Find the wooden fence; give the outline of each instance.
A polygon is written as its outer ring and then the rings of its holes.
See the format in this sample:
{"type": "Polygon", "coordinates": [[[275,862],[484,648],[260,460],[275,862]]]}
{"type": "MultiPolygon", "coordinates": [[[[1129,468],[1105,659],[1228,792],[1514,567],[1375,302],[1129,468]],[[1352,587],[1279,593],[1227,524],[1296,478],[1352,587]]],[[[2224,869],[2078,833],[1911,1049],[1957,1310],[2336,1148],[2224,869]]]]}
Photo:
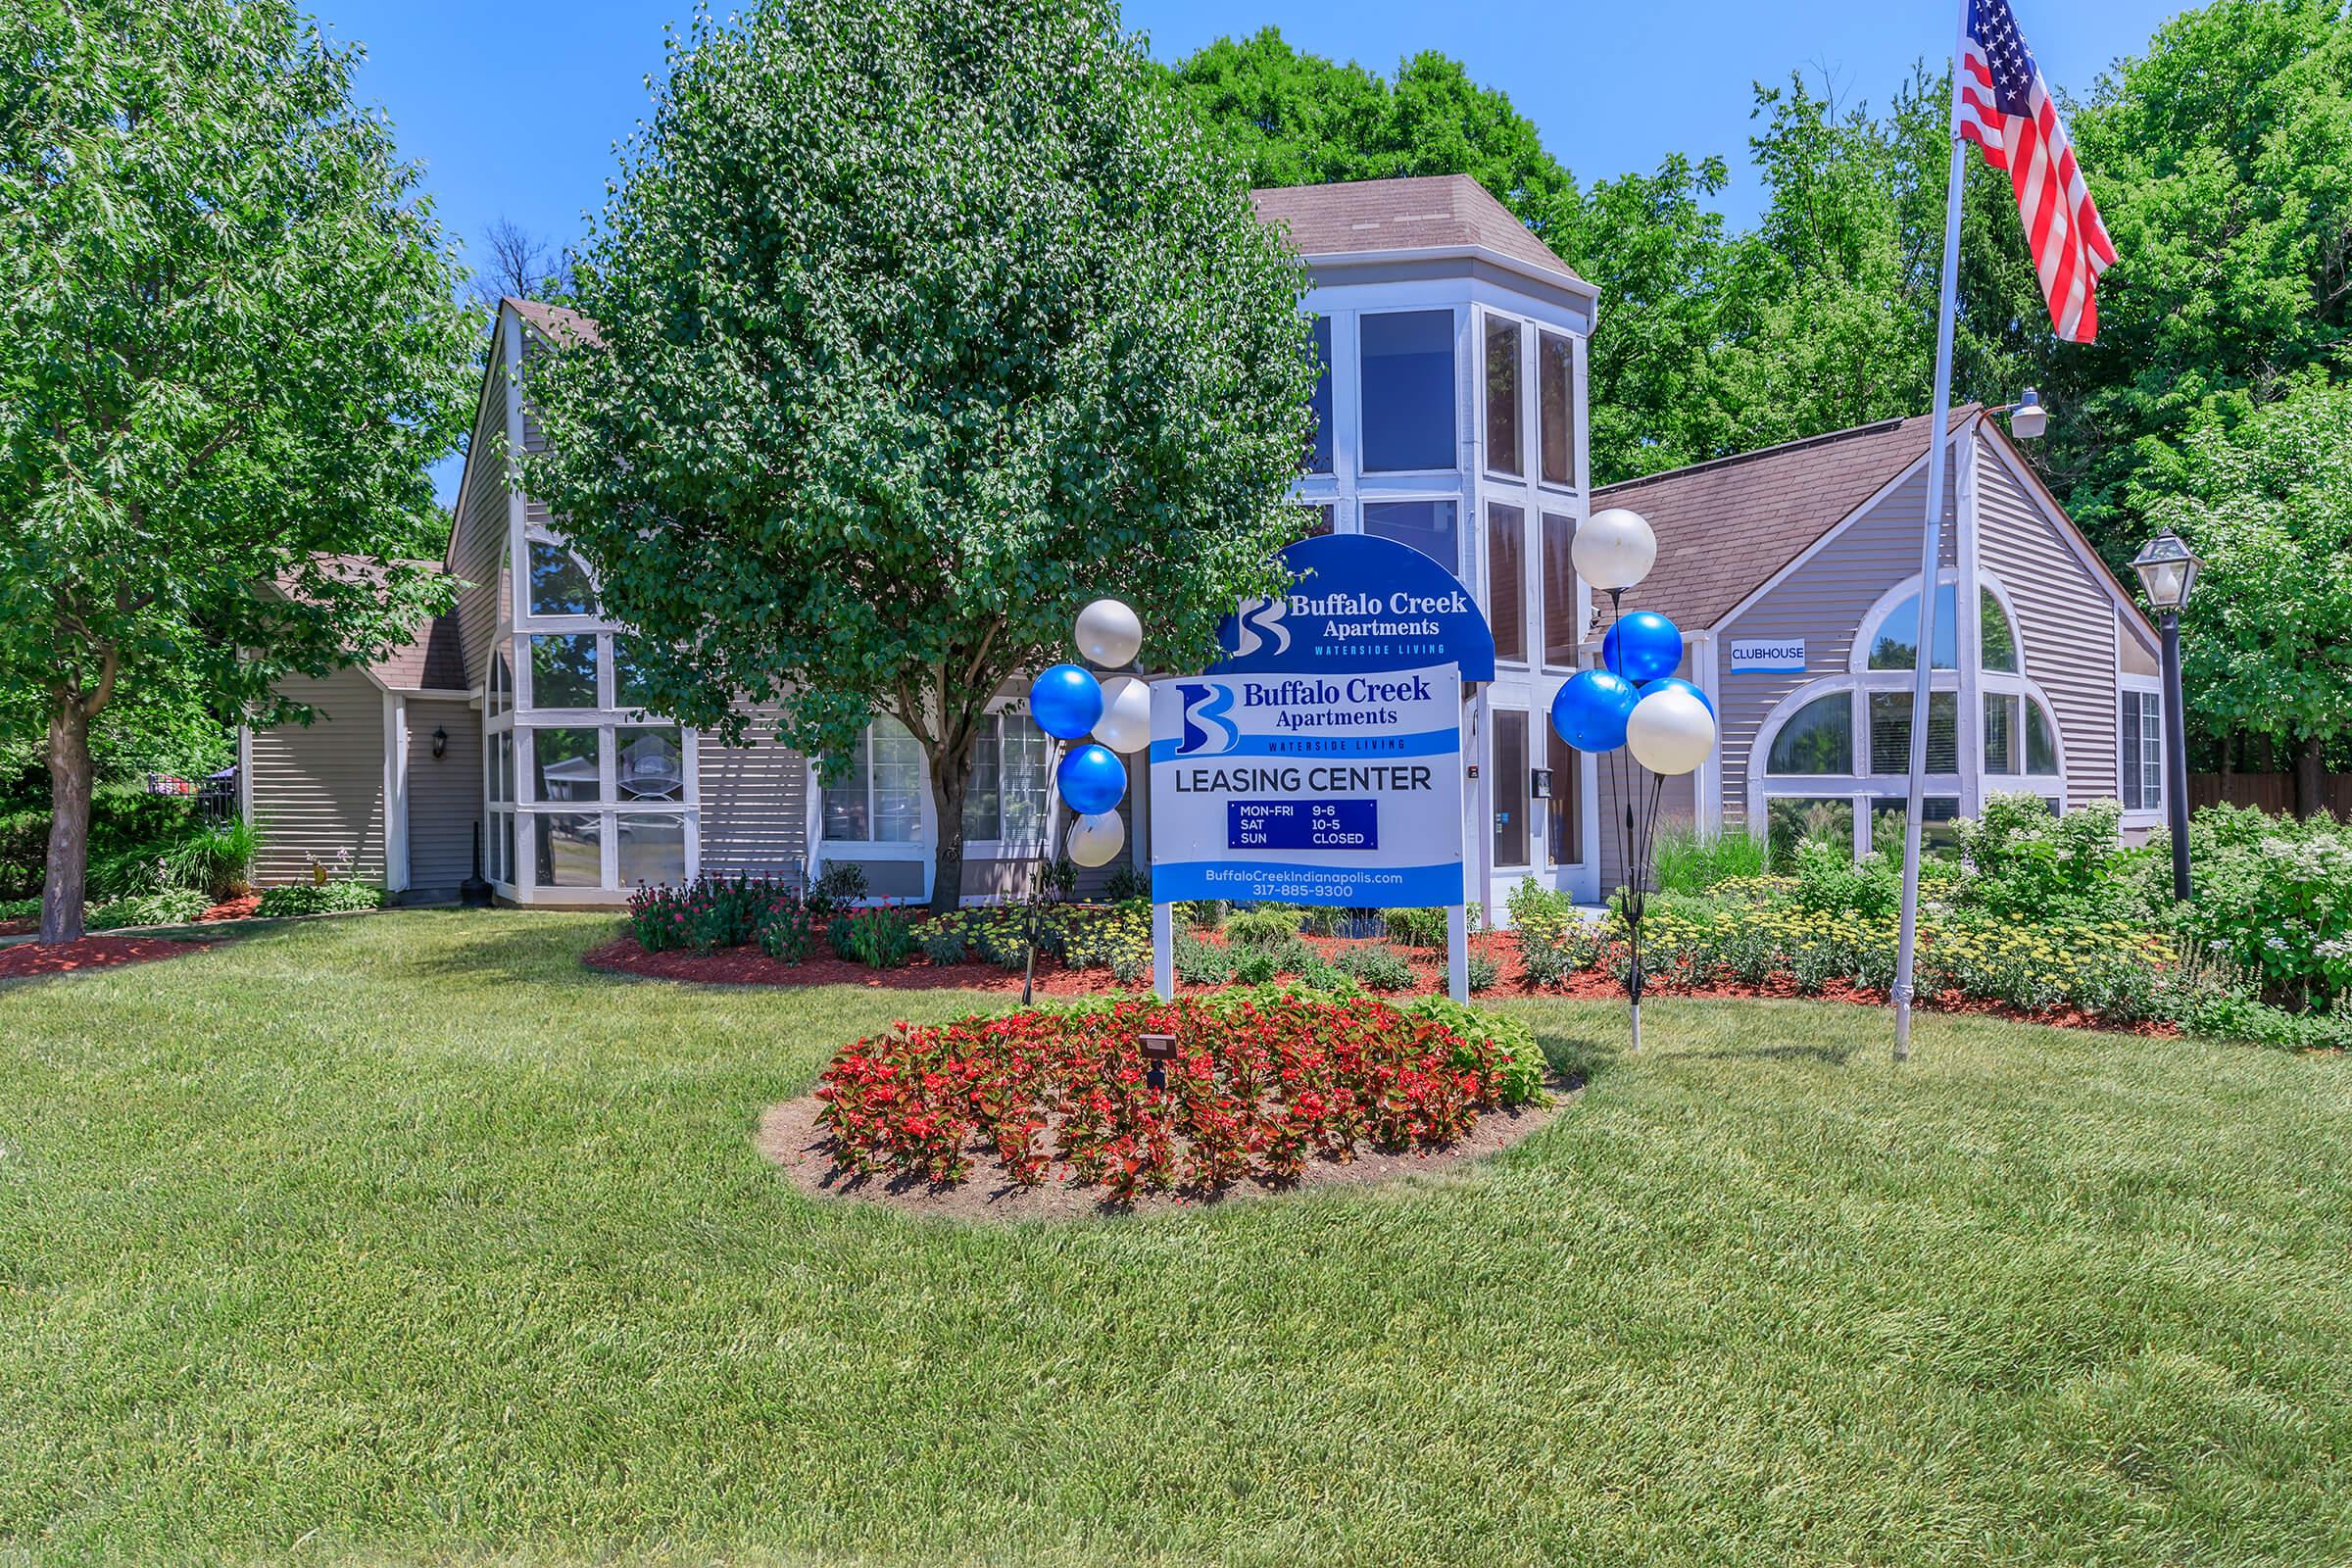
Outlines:
{"type": "MultiPolygon", "coordinates": [[[[2291,815],[2295,808],[2295,779],[2291,773],[2196,773],[2188,775],[2188,798],[2192,808],[2221,803],[2255,808],[2278,815],[2291,815]]],[[[2352,773],[2329,773],[2322,776],[2321,805],[2338,817],[2352,819],[2352,773]]]]}

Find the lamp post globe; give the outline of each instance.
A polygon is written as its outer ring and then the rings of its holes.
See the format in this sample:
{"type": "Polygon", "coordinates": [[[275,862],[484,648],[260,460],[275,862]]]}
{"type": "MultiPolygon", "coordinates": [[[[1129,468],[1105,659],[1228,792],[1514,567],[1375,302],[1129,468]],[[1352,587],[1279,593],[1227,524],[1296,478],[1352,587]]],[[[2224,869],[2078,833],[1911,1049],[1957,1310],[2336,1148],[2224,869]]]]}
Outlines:
{"type": "Polygon", "coordinates": [[[2187,902],[2191,895],[2186,779],[2184,709],[2180,637],[2180,616],[2193,589],[2202,563],[2178,535],[2166,527],[2142,549],[2132,564],[2151,607],[2156,610],[2161,633],[2164,698],[2165,792],[2172,852],[2176,902],[2187,902]]]}

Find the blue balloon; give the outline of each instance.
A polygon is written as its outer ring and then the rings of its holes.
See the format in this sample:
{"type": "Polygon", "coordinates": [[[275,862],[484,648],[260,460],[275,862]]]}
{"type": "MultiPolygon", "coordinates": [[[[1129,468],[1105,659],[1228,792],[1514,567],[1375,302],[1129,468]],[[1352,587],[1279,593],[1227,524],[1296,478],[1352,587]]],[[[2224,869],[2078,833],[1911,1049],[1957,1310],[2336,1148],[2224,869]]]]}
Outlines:
{"type": "Polygon", "coordinates": [[[1061,801],[1081,815],[1108,811],[1118,805],[1127,790],[1126,768],[1117,756],[1100,744],[1091,744],[1071,750],[1059,762],[1055,776],[1061,801]]]}
{"type": "Polygon", "coordinates": [[[1671,620],[1659,612],[1642,611],[1621,616],[1603,638],[1602,662],[1605,668],[1637,684],[1673,675],[1683,658],[1683,638],[1671,620]]]}
{"type": "Polygon", "coordinates": [[[1668,688],[1682,690],[1696,698],[1707,710],[1711,715],[1716,711],[1711,701],[1705,692],[1688,680],[1671,676],[1643,683],[1640,689],[1641,695],[1645,696],[1655,691],[1668,688]]]}
{"type": "Polygon", "coordinates": [[[1631,683],[1605,670],[1589,669],[1580,672],[1560,688],[1551,705],[1551,722],[1561,739],[1587,753],[1606,753],[1624,744],[1628,719],[1641,695],[1631,683]]]}
{"type": "Polygon", "coordinates": [[[1030,706],[1033,719],[1044,732],[1056,739],[1073,740],[1088,735],[1102,715],[1104,701],[1101,685],[1092,673],[1071,662],[1051,666],[1036,677],[1030,690],[1030,706]]]}

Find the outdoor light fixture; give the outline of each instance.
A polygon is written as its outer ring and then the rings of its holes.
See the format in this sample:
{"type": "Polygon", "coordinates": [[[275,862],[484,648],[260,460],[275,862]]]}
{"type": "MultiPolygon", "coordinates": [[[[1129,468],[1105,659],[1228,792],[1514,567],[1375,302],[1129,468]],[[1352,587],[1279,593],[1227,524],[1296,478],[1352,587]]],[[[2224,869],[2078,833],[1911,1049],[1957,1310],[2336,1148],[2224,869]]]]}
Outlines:
{"type": "Polygon", "coordinates": [[[2039,400],[2037,390],[2030,386],[2025,388],[2018,403],[2010,414],[2010,433],[2018,440],[2034,440],[2041,437],[2046,429],[2047,415],[2039,400]]]}
{"type": "Polygon", "coordinates": [[[2167,527],[2148,543],[2132,563],[2151,606],[2157,611],[2162,639],[2165,737],[2165,790],[2171,834],[2176,901],[2185,903],[2191,896],[2188,839],[2183,701],[2179,617],[2192,590],[2201,562],[2177,534],[2167,527]]]}
{"type": "Polygon", "coordinates": [[[449,737],[445,729],[437,726],[431,736],[431,754],[436,760],[445,757],[449,737]]]}
{"type": "Polygon", "coordinates": [[[2162,614],[2177,615],[2187,602],[2201,562],[2179,536],[2168,528],[2148,543],[2132,563],[2151,605],[2162,614]]]}

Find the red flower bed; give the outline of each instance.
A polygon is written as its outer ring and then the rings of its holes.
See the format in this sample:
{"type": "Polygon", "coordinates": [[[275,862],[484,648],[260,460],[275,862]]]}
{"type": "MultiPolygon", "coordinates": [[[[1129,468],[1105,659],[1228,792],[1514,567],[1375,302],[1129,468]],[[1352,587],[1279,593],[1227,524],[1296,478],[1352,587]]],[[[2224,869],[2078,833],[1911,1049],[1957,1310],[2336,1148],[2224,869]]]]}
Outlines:
{"type": "Polygon", "coordinates": [[[1034,1011],[915,1028],[904,1024],[844,1049],[825,1071],[816,1092],[838,1164],[863,1172],[905,1174],[951,1186],[970,1176],[975,1151],[997,1162],[1010,1183],[1036,1186],[1058,1166],[1072,1185],[1102,1185],[1114,1200],[1176,1189],[1213,1191],[1236,1181],[1294,1182],[1313,1156],[1347,1160],[1362,1146],[1435,1150],[1469,1132],[1483,1111],[1499,1107],[1508,1056],[1503,1049],[1372,1000],[1187,998],[1166,1004],[1128,1002],[1088,1010],[1034,1011]],[[1173,1035],[1178,1053],[1157,1088],[1137,1038],[1145,1034],[1173,1035]]]}

